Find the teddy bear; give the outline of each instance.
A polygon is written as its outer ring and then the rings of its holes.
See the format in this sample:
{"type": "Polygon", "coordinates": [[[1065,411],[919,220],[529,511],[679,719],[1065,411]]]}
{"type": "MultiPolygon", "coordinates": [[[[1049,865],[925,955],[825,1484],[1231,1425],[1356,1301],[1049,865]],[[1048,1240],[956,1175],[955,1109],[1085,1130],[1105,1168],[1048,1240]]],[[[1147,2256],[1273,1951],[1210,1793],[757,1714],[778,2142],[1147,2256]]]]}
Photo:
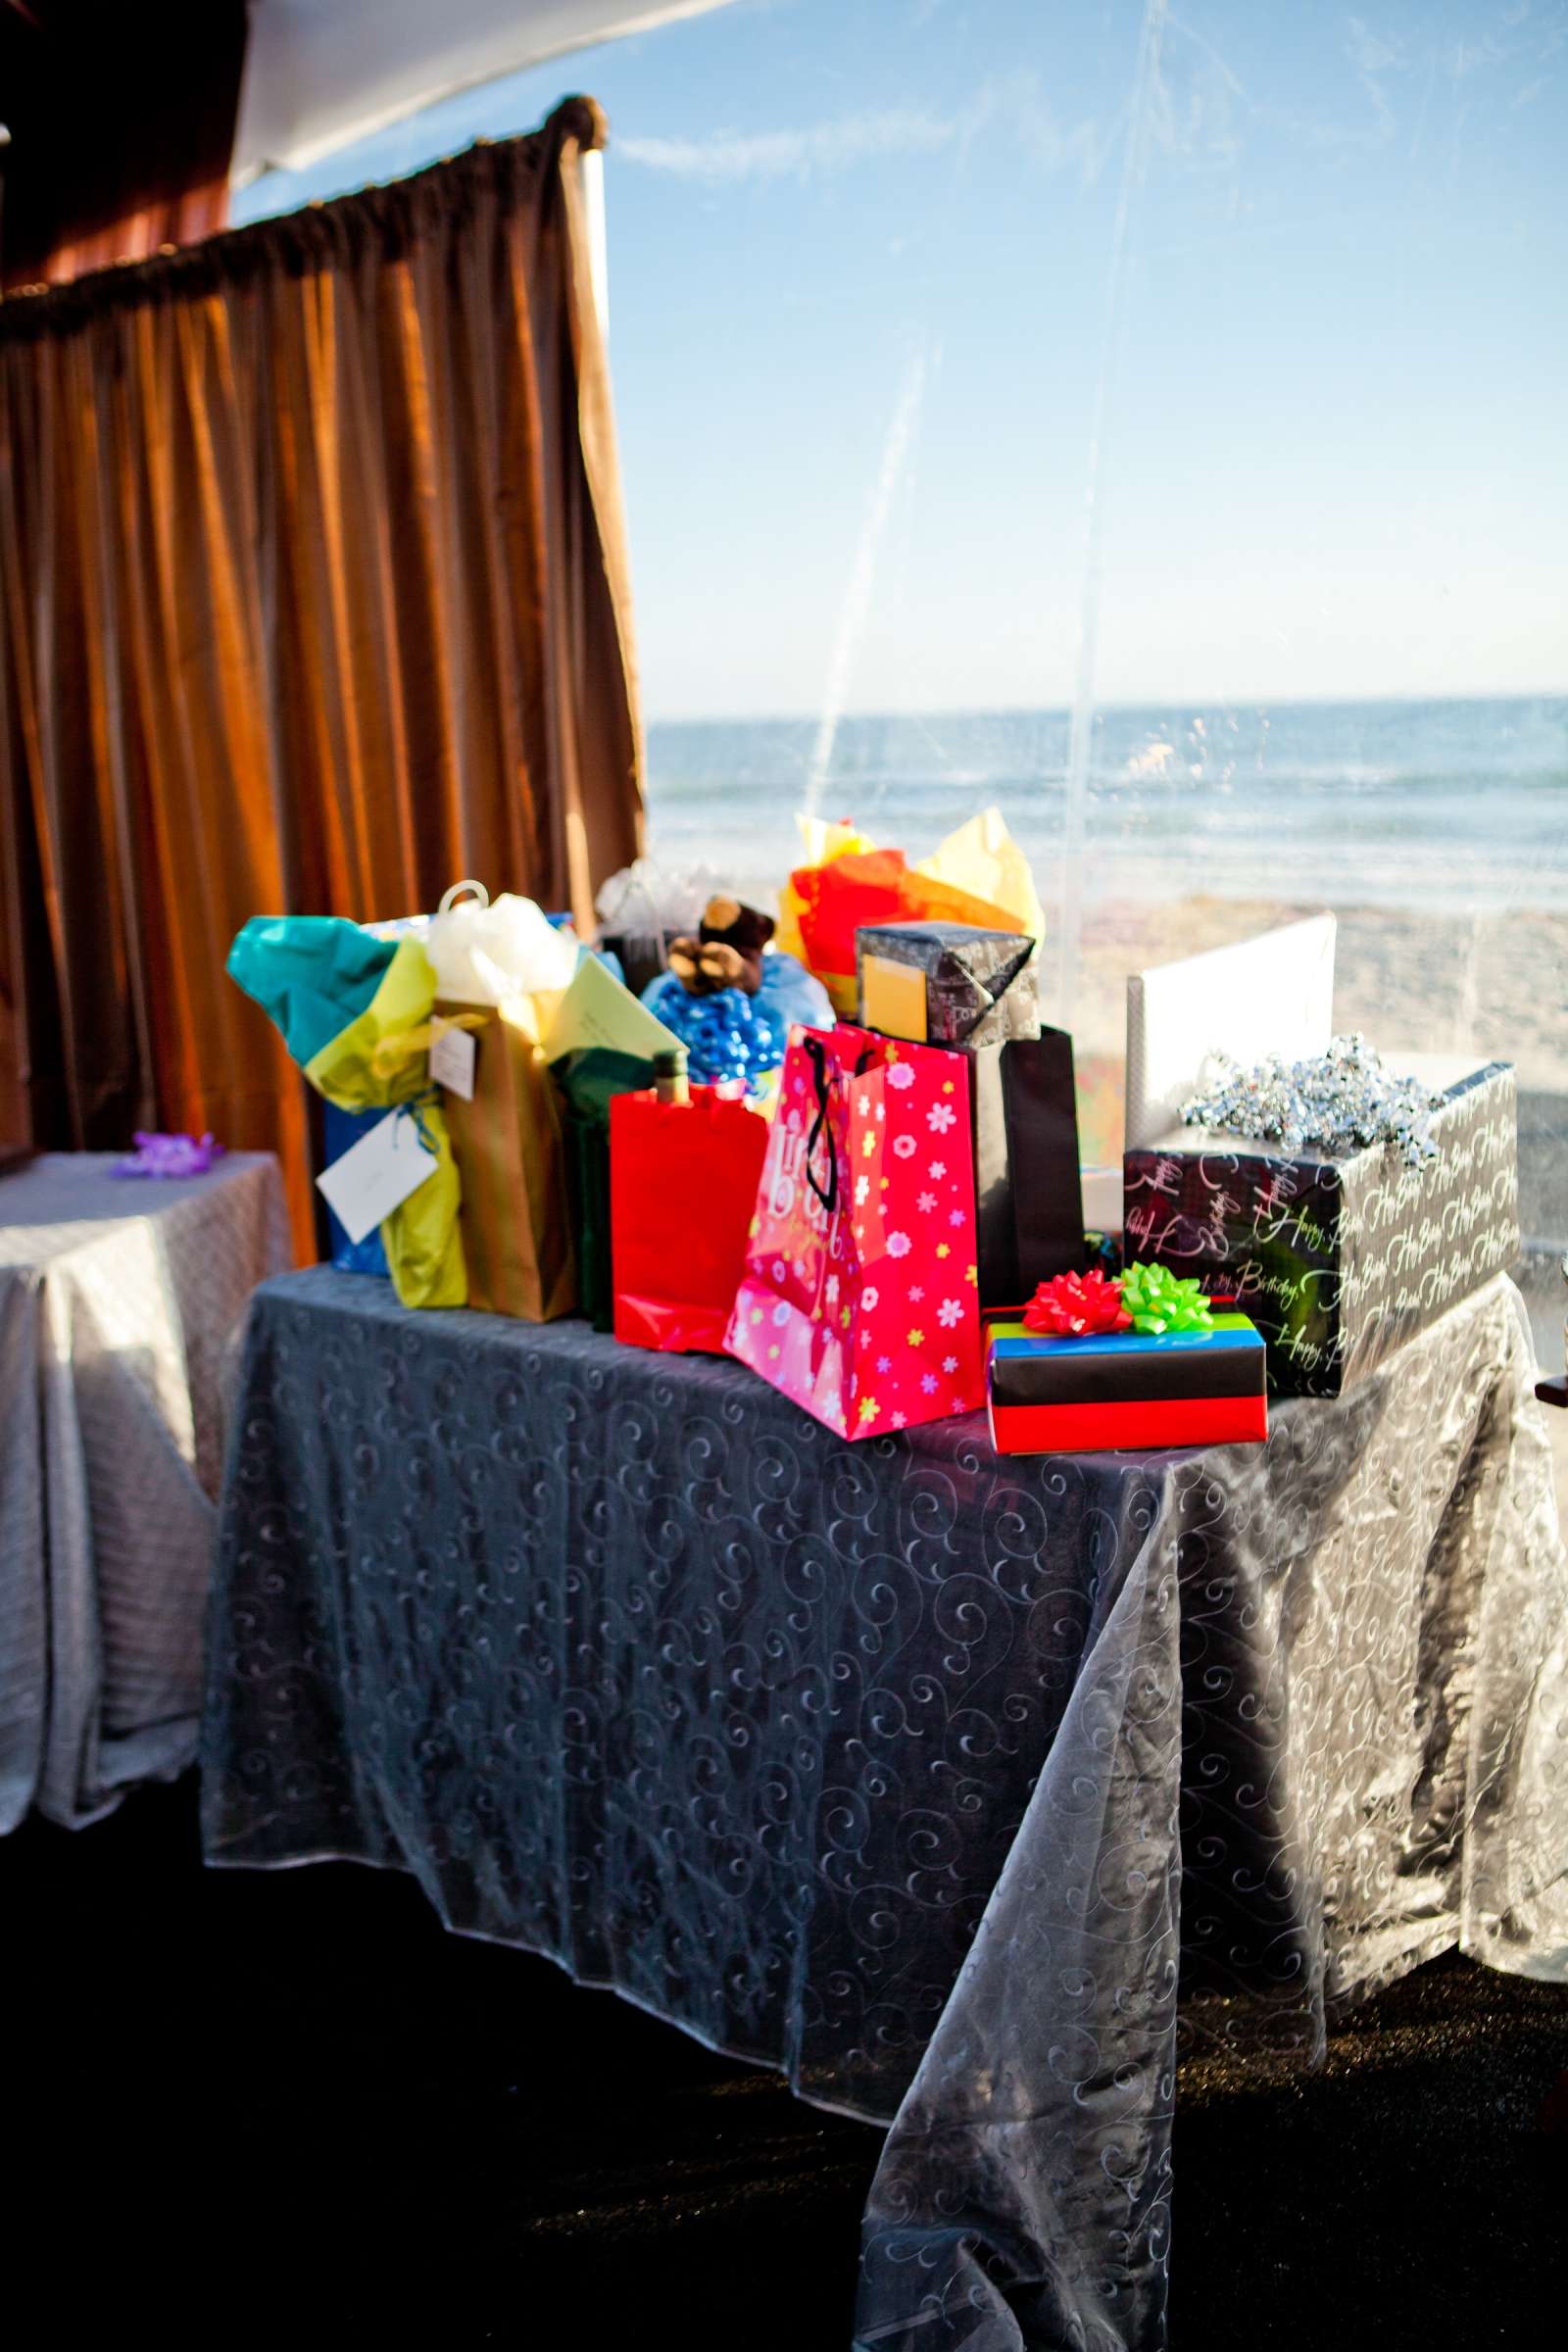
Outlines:
{"type": "Polygon", "coordinates": [[[666,968],[643,991],[642,1002],[687,1050],[691,1079],[702,1084],[738,1081],[753,1100],[760,1100],[782,1062],[791,1025],[831,1026],[834,1015],[821,984],[793,957],[770,945],[776,927],[771,917],[727,893],[709,898],[696,933],[677,936],[669,944],[666,968]]]}
{"type": "Polygon", "coordinates": [[[733,987],[754,998],[761,987],[763,953],[776,928],[771,917],[729,897],[715,896],[708,900],[697,935],[679,935],[669,944],[668,966],[691,996],[707,996],[733,987]]]}

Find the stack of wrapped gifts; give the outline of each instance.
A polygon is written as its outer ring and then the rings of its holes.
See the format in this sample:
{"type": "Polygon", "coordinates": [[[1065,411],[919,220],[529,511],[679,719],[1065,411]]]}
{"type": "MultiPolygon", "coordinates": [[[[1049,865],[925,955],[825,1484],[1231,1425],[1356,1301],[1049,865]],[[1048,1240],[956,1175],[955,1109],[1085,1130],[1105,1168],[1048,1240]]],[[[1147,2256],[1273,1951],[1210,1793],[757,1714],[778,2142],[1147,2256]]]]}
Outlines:
{"type": "Polygon", "coordinates": [[[1321,918],[1131,979],[1121,1232],[1085,1230],[1072,1039],[1042,1022],[1037,980],[1041,910],[1027,867],[992,810],[916,866],[845,828],[816,827],[772,914],[714,882],[632,869],[608,894],[622,928],[590,946],[528,901],[457,884],[434,913],[362,924],[304,915],[256,919],[235,940],[229,970],[273,1018],[327,1112],[324,1196],[337,1263],[389,1278],[408,1307],[473,1305],[540,1322],[578,1312],[630,1347],[725,1351],[849,1441],[984,1408],[1001,1453],[1264,1442],[1268,1396],[1336,1396],[1518,1254],[1513,1075],[1506,1065],[1384,1061],[1361,1038],[1332,1036],[1333,918],[1321,918]]]}

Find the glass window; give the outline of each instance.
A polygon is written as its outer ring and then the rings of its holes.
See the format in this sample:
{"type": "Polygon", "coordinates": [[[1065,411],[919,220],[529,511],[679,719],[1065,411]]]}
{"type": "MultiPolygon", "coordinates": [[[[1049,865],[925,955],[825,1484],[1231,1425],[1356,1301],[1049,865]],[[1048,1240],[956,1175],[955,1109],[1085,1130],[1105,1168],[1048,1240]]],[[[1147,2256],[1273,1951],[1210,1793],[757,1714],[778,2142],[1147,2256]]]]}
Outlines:
{"type": "Polygon", "coordinates": [[[1560,1254],[1568,1243],[1568,482],[1560,449],[1568,231],[1560,19],[1516,0],[1399,0],[1374,17],[1232,0],[1108,0],[1091,10],[1025,0],[748,0],[466,94],[299,175],[272,174],[240,198],[241,218],[411,169],[471,138],[529,127],[566,88],[591,88],[609,115],[610,318],[649,730],[653,846],[667,864],[701,859],[764,892],[792,862],[797,809],[846,816],[915,857],[990,802],[1031,853],[1049,919],[1050,995],[1078,1039],[1086,1140],[1097,1158],[1118,1151],[1124,973],[1323,906],[1340,915],[1338,1020],[1381,1046],[1504,1056],[1519,1065],[1524,1223],[1542,1349],[1560,1348],[1560,1254]]]}

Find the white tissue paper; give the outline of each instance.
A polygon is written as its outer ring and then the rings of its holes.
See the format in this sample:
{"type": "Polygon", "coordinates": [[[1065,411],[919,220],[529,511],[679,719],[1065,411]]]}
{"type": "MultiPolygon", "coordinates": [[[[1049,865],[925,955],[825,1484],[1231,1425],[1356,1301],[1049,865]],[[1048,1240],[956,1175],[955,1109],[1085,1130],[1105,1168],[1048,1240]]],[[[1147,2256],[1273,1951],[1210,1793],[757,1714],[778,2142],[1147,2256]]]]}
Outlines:
{"type": "Polygon", "coordinates": [[[730,885],[714,870],[703,865],[681,871],[664,868],[648,856],[611,876],[602,886],[595,905],[603,931],[636,937],[655,936],[665,932],[696,933],[705,908],[711,896],[730,893],[730,885]]]}
{"type": "Polygon", "coordinates": [[[437,998],[495,1006],[519,994],[564,990],[574,976],[580,952],[578,941],[555,928],[532,900],[505,893],[487,906],[478,900],[461,900],[430,918],[423,945],[435,972],[437,998]]]}

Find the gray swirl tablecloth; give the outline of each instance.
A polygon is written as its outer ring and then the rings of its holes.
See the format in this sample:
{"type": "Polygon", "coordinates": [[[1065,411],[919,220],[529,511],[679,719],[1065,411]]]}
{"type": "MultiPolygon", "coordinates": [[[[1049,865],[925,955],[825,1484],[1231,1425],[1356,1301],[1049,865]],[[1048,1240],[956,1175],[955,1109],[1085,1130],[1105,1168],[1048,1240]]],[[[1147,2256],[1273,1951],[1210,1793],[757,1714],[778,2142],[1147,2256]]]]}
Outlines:
{"type": "Polygon", "coordinates": [[[279,1173],[270,1154],[230,1154],[207,1177],[171,1181],[114,1179],[110,1154],[42,1154],[0,1180],[0,1831],[11,1830],[32,1805],[69,1827],[100,1817],[139,1779],[171,1776],[194,1761],[201,1697],[202,1629],[221,1471],[220,1357],[256,1283],[290,1262],[279,1173]]]}
{"type": "Polygon", "coordinates": [[[645,1355],[568,1324],[540,1329],[470,1313],[405,1315],[382,1285],[318,1270],[265,1285],[253,1306],[221,1516],[203,1750],[208,1859],[264,1866],[336,1854],[413,1870],[449,1926],[548,1953],[726,2050],[783,2069],[803,2095],[891,2125],[866,2217],[856,2343],[926,2352],[1067,2346],[1142,2352],[1164,2341],[1171,2108],[1179,2034],[1316,2052],[1333,2012],[1453,1942],[1503,1969],[1568,1975],[1568,1586],[1520,1300],[1499,1278],[1340,1400],[1285,1403],[1265,1448],[999,1460],[978,1416],[854,1446],[832,1437],[731,1363],[645,1355]]]}

